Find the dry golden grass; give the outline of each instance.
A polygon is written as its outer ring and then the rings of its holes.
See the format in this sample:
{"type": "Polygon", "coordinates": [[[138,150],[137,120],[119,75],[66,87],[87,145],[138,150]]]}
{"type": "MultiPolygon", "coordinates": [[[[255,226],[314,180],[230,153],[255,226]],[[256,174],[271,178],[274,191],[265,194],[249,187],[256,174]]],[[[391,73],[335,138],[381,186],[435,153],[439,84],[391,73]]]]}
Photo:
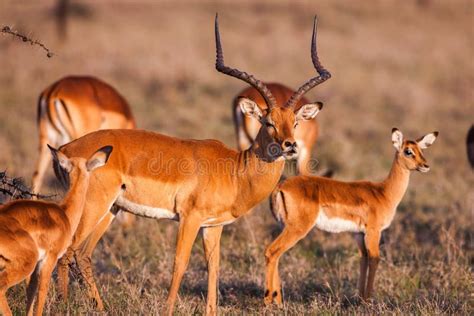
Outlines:
{"type": "MultiPolygon", "coordinates": [[[[214,71],[213,16],[218,10],[227,64],[249,71],[264,80],[279,81],[294,87],[313,75],[309,51],[312,16],[319,14],[319,56],[334,77],[310,93],[311,97],[325,102],[326,106],[319,116],[322,134],[315,155],[323,167],[335,168],[337,179],[382,179],[388,172],[393,156],[390,133],[392,127],[399,127],[408,137],[416,137],[433,130],[440,130],[439,140],[425,152],[432,169],[428,174],[413,174],[410,186],[391,227],[376,282],[377,294],[374,304],[360,305],[355,301],[358,260],[356,247],[350,236],[313,232],[282,259],[281,267],[286,301],[283,311],[263,307],[264,250],[278,231],[265,203],[244,218],[225,228],[222,244],[219,311],[223,313],[354,314],[472,314],[473,286],[472,278],[473,250],[474,178],[465,156],[465,135],[474,118],[472,90],[474,80],[473,1],[428,1],[428,6],[420,6],[418,1],[258,1],[189,1],[137,2],[123,1],[82,1],[83,13],[72,17],[68,41],[63,44],[57,42],[51,12],[54,1],[0,2],[0,21],[39,38],[58,55],[48,60],[40,50],[4,36],[0,38],[0,170],[7,169],[10,174],[30,179],[36,158],[37,141],[35,123],[36,98],[41,90],[59,77],[70,74],[93,74],[108,81],[126,96],[132,106],[140,127],[183,137],[220,139],[233,147],[235,143],[230,108],[231,97],[245,84],[214,71]]],[[[93,255],[97,280],[109,314],[156,314],[163,305],[171,277],[176,223],[141,219],[127,234],[114,225],[93,255]]],[[[202,313],[204,305],[207,278],[202,246],[198,239],[180,293],[178,313],[202,313]]],[[[93,311],[82,286],[74,281],[68,304],[59,302],[54,285],[45,310],[49,313],[85,313],[93,311]]],[[[16,314],[24,311],[24,286],[19,286],[8,293],[16,314]]],[[[53,180],[50,189],[56,191],[53,180]]]]}

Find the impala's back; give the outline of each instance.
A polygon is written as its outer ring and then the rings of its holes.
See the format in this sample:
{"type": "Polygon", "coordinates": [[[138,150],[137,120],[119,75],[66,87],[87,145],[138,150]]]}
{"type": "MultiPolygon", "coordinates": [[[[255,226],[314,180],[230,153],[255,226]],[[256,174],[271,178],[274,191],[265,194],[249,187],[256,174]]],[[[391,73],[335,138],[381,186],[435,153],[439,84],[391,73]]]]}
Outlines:
{"type": "Polygon", "coordinates": [[[367,181],[343,182],[323,177],[309,176],[298,176],[289,178],[280,184],[277,189],[273,192],[271,200],[272,205],[271,210],[277,221],[283,224],[300,221],[306,223],[310,222],[314,223],[319,214],[320,208],[334,216],[357,222],[359,227],[367,222],[367,214],[373,206],[374,201],[385,205],[384,189],[382,183],[371,182],[367,181]],[[316,205],[319,209],[314,209],[316,205]]]}
{"type": "MultiPolygon", "coordinates": [[[[102,130],[87,135],[60,148],[60,151],[71,157],[89,157],[95,149],[103,144],[114,146],[114,152],[106,166],[96,171],[91,179],[89,195],[96,194],[90,190],[101,192],[96,198],[111,200],[123,208],[139,215],[156,218],[178,219],[177,213],[183,210],[198,209],[213,213],[218,217],[229,211],[236,215],[248,209],[248,205],[256,201],[244,198],[251,193],[239,187],[237,178],[252,168],[261,173],[263,180],[266,171],[259,166],[248,165],[238,152],[224,146],[221,142],[214,140],[184,140],[142,130],[102,130]],[[238,197],[237,191],[241,192],[238,197]]],[[[265,180],[278,182],[280,168],[275,168],[275,179],[265,180]]],[[[260,200],[267,198],[263,191],[261,196],[253,197],[260,200]]],[[[252,193],[258,192],[259,188],[255,186],[252,193]]],[[[104,205],[104,211],[111,207],[104,205]]],[[[91,196],[90,201],[95,200],[91,196]]]]}
{"type": "MultiPolygon", "coordinates": [[[[65,249],[70,242],[72,237],[71,233],[65,236],[64,232],[70,232],[70,224],[62,208],[54,203],[40,201],[22,200],[16,200],[3,205],[0,209],[0,259],[16,262],[15,261],[19,255],[27,258],[36,264],[35,258],[43,259],[47,249],[58,247],[65,249]]],[[[2,270],[1,261],[0,261],[0,271],[2,270]]]]}
{"type": "Polygon", "coordinates": [[[46,128],[45,135],[52,137],[59,137],[56,143],[50,145],[58,146],[98,129],[117,128],[134,128],[135,124],[133,116],[129,107],[125,100],[114,88],[97,78],[85,76],[68,76],[56,82],[44,90],[40,97],[38,104],[38,122],[41,130],[46,128]],[[52,136],[56,133],[59,136],[52,136]]]}
{"type": "Polygon", "coordinates": [[[68,76],[57,81],[45,89],[41,94],[38,101],[38,107],[37,120],[39,132],[39,157],[32,181],[32,189],[36,193],[40,192],[46,171],[50,164],[50,154],[46,144],[58,147],[88,133],[101,129],[126,128],[135,128],[135,121],[127,102],[112,86],[94,77],[86,76],[68,76]]]}

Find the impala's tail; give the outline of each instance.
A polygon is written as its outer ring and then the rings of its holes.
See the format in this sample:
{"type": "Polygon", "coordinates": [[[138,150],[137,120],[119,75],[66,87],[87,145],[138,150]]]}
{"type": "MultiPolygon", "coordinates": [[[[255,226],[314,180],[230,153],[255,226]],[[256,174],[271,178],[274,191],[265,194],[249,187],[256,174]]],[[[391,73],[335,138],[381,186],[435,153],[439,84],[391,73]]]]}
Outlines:
{"type": "Polygon", "coordinates": [[[75,138],[77,134],[68,107],[66,103],[63,99],[57,98],[50,98],[50,104],[48,108],[49,112],[48,114],[49,116],[50,122],[60,135],[61,135],[65,142],[68,142],[75,138]]]}
{"type": "Polygon", "coordinates": [[[283,191],[282,192],[278,186],[273,192],[271,195],[270,200],[270,209],[273,216],[280,225],[284,226],[287,215],[287,212],[284,198],[283,191]]]}
{"type": "Polygon", "coordinates": [[[55,91],[56,86],[54,86],[42,93],[39,98],[38,105],[37,123],[41,131],[42,130],[45,137],[48,138],[48,143],[57,147],[66,143],[77,137],[77,135],[69,109],[64,99],[56,97],[57,91],[55,91]]]}

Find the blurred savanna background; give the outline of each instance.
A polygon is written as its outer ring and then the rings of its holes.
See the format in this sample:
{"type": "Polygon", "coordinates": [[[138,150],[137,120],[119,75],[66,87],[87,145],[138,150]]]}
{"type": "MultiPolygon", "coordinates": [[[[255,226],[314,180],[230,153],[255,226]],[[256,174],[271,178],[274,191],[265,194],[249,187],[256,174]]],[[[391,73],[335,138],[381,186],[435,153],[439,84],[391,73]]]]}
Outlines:
{"type": "MultiPolygon", "coordinates": [[[[474,175],[467,161],[465,143],[467,131],[474,122],[473,86],[474,80],[474,1],[409,0],[403,1],[183,1],[71,0],[66,29],[58,32],[56,24],[56,0],[24,1],[2,0],[0,4],[0,22],[41,41],[56,54],[49,59],[44,51],[2,33],[0,38],[0,169],[30,182],[37,156],[36,102],[40,92],[51,83],[66,75],[81,74],[97,76],[114,86],[129,101],[140,128],[186,138],[216,138],[232,147],[236,146],[231,110],[231,100],[246,84],[215,71],[214,16],[218,11],[226,64],[250,72],[261,80],[281,82],[295,89],[315,74],[310,57],[310,39],[314,14],[319,15],[318,52],[322,63],[332,74],[332,78],[309,93],[309,99],[323,101],[326,105],[318,117],[322,132],[312,156],[319,161],[315,173],[328,168],[335,171],[334,178],[344,180],[381,180],[388,174],[394,155],[390,137],[391,127],[397,127],[409,138],[415,138],[435,130],[441,132],[436,143],[424,152],[432,171],[426,174],[415,173],[393,223],[386,233],[382,259],[376,281],[376,299],[370,304],[360,304],[355,300],[359,258],[356,245],[349,234],[327,234],[316,230],[283,257],[280,266],[286,302],[282,310],[263,307],[264,249],[278,233],[279,228],[271,216],[266,202],[238,221],[224,229],[221,258],[219,312],[227,314],[249,313],[326,314],[473,314],[474,215],[474,175]]],[[[177,226],[175,222],[140,219],[127,231],[114,224],[100,243],[93,257],[96,279],[109,314],[156,314],[163,307],[171,277],[177,226]]],[[[195,244],[189,267],[182,284],[177,310],[179,314],[203,313],[205,305],[207,275],[202,245],[199,239],[195,244]]],[[[79,314],[95,311],[78,279],[72,283],[70,300],[65,304],[57,298],[56,287],[52,285],[45,312],[53,314],[79,314]]],[[[24,284],[8,292],[16,314],[25,312],[24,284]]],[[[61,193],[50,171],[48,185],[44,193],[61,193]]]]}

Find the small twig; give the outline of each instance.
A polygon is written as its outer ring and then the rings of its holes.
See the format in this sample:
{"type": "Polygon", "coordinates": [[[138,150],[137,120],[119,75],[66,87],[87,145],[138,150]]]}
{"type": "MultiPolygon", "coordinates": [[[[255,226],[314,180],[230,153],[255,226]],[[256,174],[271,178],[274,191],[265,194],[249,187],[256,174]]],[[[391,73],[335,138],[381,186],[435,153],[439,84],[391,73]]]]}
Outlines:
{"type": "Polygon", "coordinates": [[[12,28],[8,26],[3,26],[1,30],[2,33],[11,35],[18,38],[24,42],[30,43],[31,45],[35,45],[39,46],[44,50],[46,51],[47,55],[48,59],[49,58],[53,57],[54,53],[42,43],[40,41],[31,39],[31,38],[16,31],[12,30],[12,28]]]}
{"type": "Polygon", "coordinates": [[[0,172],[0,194],[2,194],[9,197],[13,200],[18,199],[29,199],[33,198],[44,199],[51,199],[56,195],[44,195],[38,194],[31,192],[29,188],[26,186],[21,178],[11,178],[7,176],[6,172],[0,172]]]}

